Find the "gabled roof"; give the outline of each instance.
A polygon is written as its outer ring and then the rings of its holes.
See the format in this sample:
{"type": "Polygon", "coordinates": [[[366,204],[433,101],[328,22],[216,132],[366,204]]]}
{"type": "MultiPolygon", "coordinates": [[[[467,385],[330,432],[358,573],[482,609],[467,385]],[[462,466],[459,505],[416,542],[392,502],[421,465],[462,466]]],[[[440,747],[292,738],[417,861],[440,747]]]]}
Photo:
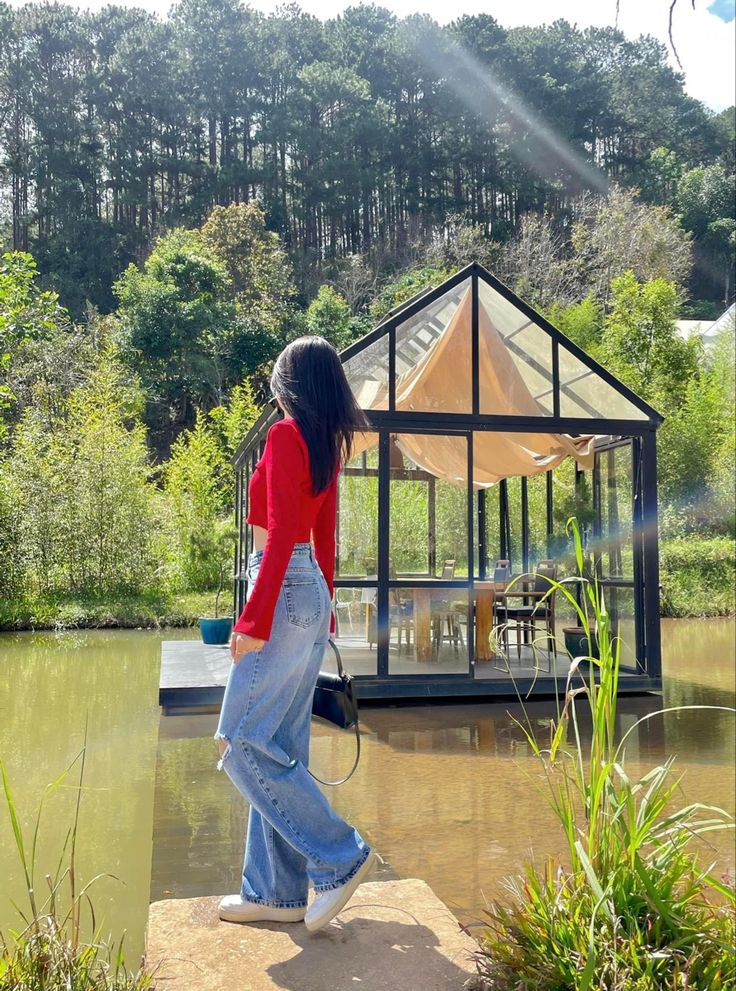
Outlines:
{"type": "MultiPolygon", "coordinates": [[[[471,335],[467,320],[461,330],[455,317],[461,304],[471,310],[470,322],[477,321],[481,353],[486,344],[492,353],[501,345],[511,359],[516,381],[508,381],[509,391],[523,383],[536,404],[523,411],[514,408],[513,400],[505,407],[500,394],[489,396],[488,373],[494,362],[479,371],[480,412],[505,415],[642,421],[658,425],[663,417],[570,340],[484,268],[474,262],[435,288],[417,294],[388,315],[376,328],[340,353],[350,384],[364,409],[388,409],[389,335],[395,334],[395,374],[398,391],[402,377],[423,361],[446,333],[471,335]]],[[[424,411],[449,412],[471,412],[472,378],[469,365],[453,366],[448,359],[446,395],[430,398],[424,411]]]]}
{"type": "MultiPolygon", "coordinates": [[[[390,312],[379,325],[340,353],[348,381],[362,408],[378,413],[389,409],[390,373],[394,370],[395,412],[471,413],[473,408],[472,366],[474,350],[473,327],[477,327],[477,349],[479,414],[494,417],[494,431],[503,430],[502,419],[533,424],[533,434],[522,434],[516,426],[515,449],[524,451],[539,464],[551,465],[552,453],[588,457],[579,444],[575,455],[562,438],[570,420],[579,424],[575,432],[601,436],[609,436],[608,422],[623,423],[657,428],[663,417],[482,266],[474,262],[435,287],[420,291],[390,312]],[[393,361],[390,354],[392,337],[395,341],[393,361]]],[[[269,404],[248,433],[234,457],[235,463],[281,414],[269,404]]]]}

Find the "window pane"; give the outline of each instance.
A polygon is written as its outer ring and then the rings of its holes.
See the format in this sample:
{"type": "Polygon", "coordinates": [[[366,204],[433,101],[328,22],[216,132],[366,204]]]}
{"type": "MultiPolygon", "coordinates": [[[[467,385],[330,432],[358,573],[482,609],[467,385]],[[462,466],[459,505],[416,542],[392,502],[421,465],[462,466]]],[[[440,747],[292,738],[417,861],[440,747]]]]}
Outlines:
{"type": "Polygon", "coordinates": [[[485,413],[520,415],[551,415],[553,411],[552,370],[552,348],[550,335],[489,285],[479,279],[479,315],[480,409],[485,413]]]}
{"type": "Polygon", "coordinates": [[[388,331],[342,364],[349,384],[359,406],[364,409],[388,409],[388,386],[389,340],[388,331]]]}
{"type": "Polygon", "coordinates": [[[646,420],[647,415],[627,399],[562,345],[559,345],[560,413],[562,417],[579,417],[646,420]]]}
{"type": "Polygon", "coordinates": [[[470,279],[466,279],[415,315],[396,326],[396,409],[409,410],[455,412],[470,412],[472,408],[471,338],[472,304],[470,279]]]}
{"type": "Polygon", "coordinates": [[[403,587],[389,590],[389,672],[394,675],[420,675],[444,673],[463,674],[469,672],[469,658],[467,632],[468,622],[468,590],[463,588],[420,588],[403,587]]]}
{"type": "Polygon", "coordinates": [[[530,565],[532,569],[541,560],[549,559],[547,531],[547,477],[546,472],[538,475],[529,477],[527,481],[528,506],[529,542],[529,553],[530,565]]]}
{"type": "MultiPolygon", "coordinates": [[[[352,675],[377,675],[377,668],[376,598],[377,592],[375,586],[366,588],[344,587],[336,585],[333,602],[336,620],[335,641],[347,669],[352,675]]],[[[335,663],[332,649],[326,650],[323,668],[332,671],[335,663]]]]}
{"type": "Polygon", "coordinates": [[[634,590],[630,588],[607,587],[604,591],[606,605],[610,615],[614,635],[619,638],[621,666],[640,673],[644,673],[643,668],[638,665],[636,655],[635,609],[634,590]]]}
{"type": "Polygon", "coordinates": [[[389,505],[389,540],[390,554],[389,571],[392,576],[440,577],[445,563],[450,561],[458,575],[467,575],[467,439],[457,435],[417,434],[390,434],[389,459],[390,492],[389,505]]]}
{"type": "Polygon", "coordinates": [[[633,578],[633,538],[631,456],[630,443],[622,447],[600,453],[599,460],[601,495],[601,535],[600,548],[602,572],[604,577],[618,577],[633,578]]]}
{"type": "Polygon", "coordinates": [[[339,481],[337,527],[337,574],[341,576],[368,577],[377,573],[378,521],[378,470],[377,465],[378,435],[373,431],[361,436],[356,434],[356,446],[369,445],[354,456],[341,472],[339,481]]]}

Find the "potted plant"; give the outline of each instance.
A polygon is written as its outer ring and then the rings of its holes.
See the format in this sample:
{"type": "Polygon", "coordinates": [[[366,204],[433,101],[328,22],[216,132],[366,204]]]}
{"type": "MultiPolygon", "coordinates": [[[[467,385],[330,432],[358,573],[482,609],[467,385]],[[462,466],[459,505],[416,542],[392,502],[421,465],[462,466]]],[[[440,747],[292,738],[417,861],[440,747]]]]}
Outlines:
{"type": "Polygon", "coordinates": [[[578,657],[599,659],[599,646],[595,628],[591,628],[591,634],[592,644],[591,644],[584,628],[579,626],[563,628],[563,632],[566,649],[573,658],[578,657]]]}
{"type": "Polygon", "coordinates": [[[230,524],[221,523],[203,541],[209,544],[208,550],[217,569],[218,583],[215,599],[214,617],[205,616],[198,619],[203,643],[210,645],[223,645],[228,643],[232,632],[233,616],[219,617],[219,603],[226,577],[232,578],[233,551],[237,533],[230,524]]]}

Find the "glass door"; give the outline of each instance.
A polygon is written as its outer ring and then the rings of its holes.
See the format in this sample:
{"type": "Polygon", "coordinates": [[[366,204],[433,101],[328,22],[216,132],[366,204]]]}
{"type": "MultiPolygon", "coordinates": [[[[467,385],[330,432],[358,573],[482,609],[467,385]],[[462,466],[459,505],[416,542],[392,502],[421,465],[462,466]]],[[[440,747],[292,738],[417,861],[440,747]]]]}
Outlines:
{"type": "Polygon", "coordinates": [[[472,594],[473,586],[472,502],[468,479],[472,477],[469,432],[446,433],[417,430],[386,433],[388,511],[387,515],[386,568],[387,579],[385,647],[387,673],[393,677],[427,677],[470,674],[473,638],[472,594]]]}

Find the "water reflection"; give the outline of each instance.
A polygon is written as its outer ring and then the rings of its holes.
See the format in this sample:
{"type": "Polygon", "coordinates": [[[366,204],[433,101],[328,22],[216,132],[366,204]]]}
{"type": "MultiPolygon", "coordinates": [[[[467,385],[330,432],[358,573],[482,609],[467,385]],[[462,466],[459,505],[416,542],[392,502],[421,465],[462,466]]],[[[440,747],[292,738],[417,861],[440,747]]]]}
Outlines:
{"type": "MultiPolygon", "coordinates": [[[[442,704],[364,708],[364,747],[360,771],[353,780],[335,790],[325,789],[336,809],[363,830],[399,876],[417,876],[427,881],[463,922],[480,918],[486,900],[499,895],[503,877],[520,869],[526,857],[563,853],[558,826],[531,783],[542,775],[523,732],[514,720],[528,718],[540,739],[546,735],[555,702],[541,701],[521,707],[506,703],[442,704]]],[[[216,714],[162,717],[157,783],[152,898],[237,891],[239,887],[247,809],[230,784],[214,774],[216,714]],[[200,793],[195,816],[189,829],[181,781],[200,793]]],[[[631,774],[640,774],[669,754],[678,755],[678,769],[684,773],[683,800],[714,802],[733,812],[736,804],[733,779],[734,719],[730,713],[696,712],[662,714],[643,723],[629,736],[625,750],[631,774]]],[[[672,705],[734,705],[733,624],[729,621],[664,623],[665,697],[621,698],[617,729],[621,736],[643,716],[672,705]]],[[[320,776],[344,774],[352,756],[350,736],[314,724],[311,763],[320,776]]],[[[735,863],[731,837],[710,834],[714,852],[724,868],[735,863]]],[[[582,736],[589,738],[589,720],[581,719],[582,736]]]]}
{"type": "MultiPolygon", "coordinates": [[[[248,809],[225,774],[216,772],[216,712],[161,717],[156,703],[161,639],[172,639],[172,631],[97,631],[71,634],[0,635],[0,748],[28,826],[44,787],[79,752],[87,710],[90,719],[86,793],[81,806],[80,873],[85,881],[101,870],[116,873],[124,884],[104,878],[93,901],[118,936],[124,927],[131,960],[142,948],[148,900],[238,891],[248,809]]],[[[363,760],[355,778],[338,789],[324,789],[334,806],[372,840],[397,875],[424,878],[464,923],[479,918],[486,900],[498,896],[504,876],[518,871],[531,852],[538,859],[562,853],[558,827],[532,783],[541,774],[524,735],[512,717],[524,718],[523,710],[505,703],[442,704],[365,708],[363,760]]],[[[628,738],[627,759],[631,774],[640,774],[667,755],[676,754],[683,777],[683,800],[712,802],[734,812],[734,717],[728,713],[695,711],[663,714],[644,723],[628,738]]],[[[732,620],[664,622],[665,698],[625,698],[620,701],[618,727],[623,734],[644,714],[672,705],[733,705],[736,690],[732,620]]],[[[351,736],[314,724],[311,763],[320,776],[339,777],[349,769],[353,755],[351,736]]],[[[9,899],[21,899],[23,890],[6,813],[0,811],[0,928],[17,921],[9,899]]],[[[70,789],[55,794],[49,802],[39,876],[56,863],[76,794],[70,789]]],[[[539,737],[546,733],[554,702],[527,704],[526,713],[539,737]]],[[[734,865],[733,839],[710,834],[721,867],[734,865]]],[[[176,631],[175,638],[197,637],[196,631],[176,631]]]]}
{"type": "MultiPolygon", "coordinates": [[[[38,805],[48,784],[66,768],[83,747],[85,719],[89,718],[85,773],[77,848],[77,873],[82,885],[102,871],[119,878],[102,877],[89,891],[99,922],[105,918],[103,933],[112,932],[117,939],[126,928],[126,955],[134,962],[143,950],[143,935],[150,892],[155,766],[159,717],[157,699],[160,641],[166,635],[139,631],[82,631],[59,634],[43,633],[4,634],[0,636],[0,755],[5,763],[26,837],[30,841],[38,805]]],[[[43,814],[37,855],[36,892],[48,891],[43,875],[55,872],[67,830],[72,826],[79,777],[77,766],[62,787],[48,797],[43,814]]],[[[0,928],[23,927],[10,899],[25,910],[28,899],[3,799],[0,795],[0,928]]],[[[87,937],[91,934],[87,909],[82,914],[87,937]]]]}

